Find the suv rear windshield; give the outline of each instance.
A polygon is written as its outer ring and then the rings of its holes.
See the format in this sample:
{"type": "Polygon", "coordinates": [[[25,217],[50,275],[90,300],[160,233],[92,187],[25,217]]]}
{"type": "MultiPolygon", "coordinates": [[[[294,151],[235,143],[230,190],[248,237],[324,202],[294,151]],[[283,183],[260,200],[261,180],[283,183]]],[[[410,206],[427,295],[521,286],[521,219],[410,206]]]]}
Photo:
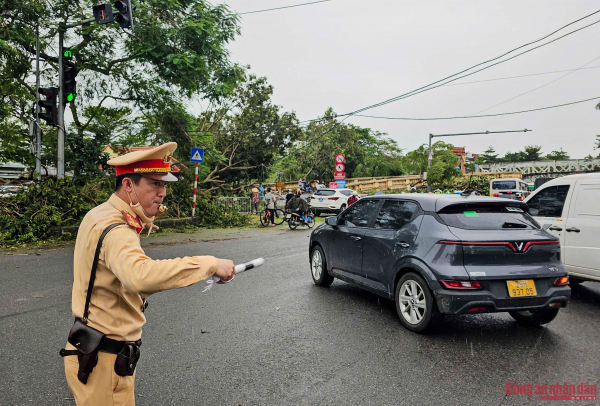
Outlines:
{"type": "Polygon", "coordinates": [[[463,229],[476,230],[520,229],[540,229],[539,225],[532,217],[517,206],[493,204],[458,204],[445,207],[438,213],[443,222],[449,226],[463,229]]]}
{"type": "Polygon", "coordinates": [[[509,190],[516,189],[516,181],[495,181],[493,182],[492,183],[492,189],[499,190],[509,190]]]}
{"type": "Polygon", "coordinates": [[[313,194],[316,196],[330,196],[335,194],[335,191],[333,190],[325,190],[319,189],[313,194]]]}

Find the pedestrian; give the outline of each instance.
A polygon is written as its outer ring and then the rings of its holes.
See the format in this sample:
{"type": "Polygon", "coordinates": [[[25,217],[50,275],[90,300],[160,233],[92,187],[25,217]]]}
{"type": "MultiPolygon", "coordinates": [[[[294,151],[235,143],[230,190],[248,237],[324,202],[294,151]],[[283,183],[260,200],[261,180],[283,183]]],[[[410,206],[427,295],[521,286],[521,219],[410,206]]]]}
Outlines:
{"type": "Polygon", "coordinates": [[[262,183],[260,183],[258,187],[259,192],[261,200],[264,196],[264,193],[265,189],[262,183]]]}
{"type": "Polygon", "coordinates": [[[259,193],[259,192],[258,188],[254,187],[255,188],[252,188],[251,214],[258,214],[259,193]]]}
{"type": "Polygon", "coordinates": [[[174,141],[149,150],[132,152],[108,161],[117,170],[115,193],[106,201],[88,212],[79,226],[74,252],[74,281],[72,291],[72,311],[75,321],[68,338],[66,348],[59,352],[63,356],[67,382],[78,406],[101,405],[135,405],[134,389],[135,369],[140,353],[142,327],[145,323],[146,298],[157,292],[189,286],[214,275],[228,282],[235,274],[233,261],[207,256],[191,256],[160,261],[150,259],[140,245],[140,235],[146,227],[149,233],[154,227],[155,217],[164,210],[162,203],[166,195],[166,183],[178,180],[170,171],[170,156],[178,146],[174,141]]]}
{"type": "Polygon", "coordinates": [[[353,191],[351,196],[348,198],[347,205],[349,207],[354,203],[359,200],[358,192],[357,191],[353,191]]]}
{"type": "Polygon", "coordinates": [[[267,188],[267,194],[265,195],[266,205],[266,209],[269,211],[270,215],[271,222],[271,226],[275,226],[274,222],[275,212],[275,197],[271,192],[271,187],[267,188]]]}

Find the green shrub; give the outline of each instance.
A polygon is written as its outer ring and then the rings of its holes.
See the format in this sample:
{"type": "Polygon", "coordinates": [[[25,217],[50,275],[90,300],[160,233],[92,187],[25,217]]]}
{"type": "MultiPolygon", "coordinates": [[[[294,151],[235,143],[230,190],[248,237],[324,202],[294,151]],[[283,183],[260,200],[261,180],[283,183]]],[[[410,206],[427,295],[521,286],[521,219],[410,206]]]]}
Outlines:
{"type": "MultiPolygon", "coordinates": [[[[88,211],[107,200],[114,191],[115,176],[103,176],[87,180],[82,186],[78,186],[70,177],[58,180],[48,179],[33,185],[11,197],[0,198],[0,246],[11,246],[50,239],[50,231],[52,227],[78,226],[88,211]]],[[[248,224],[248,217],[234,212],[228,212],[211,199],[209,195],[200,193],[197,201],[196,214],[200,219],[199,226],[210,227],[238,227],[248,224]]],[[[165,204],[171,207],[166,216],[178,218],[190,216],[192,203],[191,197],[192,187],[186,180],[170,185],[165,204]]],[[[66,235],[61,239],[73,239],[76,235],[66,235]]]]}

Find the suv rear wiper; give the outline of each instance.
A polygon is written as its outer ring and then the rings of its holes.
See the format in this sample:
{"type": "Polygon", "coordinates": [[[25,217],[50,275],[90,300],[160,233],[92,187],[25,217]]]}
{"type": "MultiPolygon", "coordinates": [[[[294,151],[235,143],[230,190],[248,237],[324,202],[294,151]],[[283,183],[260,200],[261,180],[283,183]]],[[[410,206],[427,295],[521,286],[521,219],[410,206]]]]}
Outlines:
{"type": "Polygon", "coordinates": [[[506,223],[503,223],[502,228],[525,228],[529,227],[525,224],[521,223],[508,222],[504,222],[506,223]]]}

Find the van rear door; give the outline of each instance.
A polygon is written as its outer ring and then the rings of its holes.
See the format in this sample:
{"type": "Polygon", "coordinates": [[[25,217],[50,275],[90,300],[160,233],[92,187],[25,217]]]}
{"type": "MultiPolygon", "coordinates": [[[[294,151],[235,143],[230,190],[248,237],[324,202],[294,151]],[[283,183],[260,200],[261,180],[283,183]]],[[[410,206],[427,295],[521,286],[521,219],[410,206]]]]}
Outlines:
{"type": "Polygon", "coordinates": [[[577,181],[564,233],[564,257],[563,262],[570,273],[574,276],[580,275],[600,280],[600,236],[600,181],[591,179],[587,181],[577,181]]]}

